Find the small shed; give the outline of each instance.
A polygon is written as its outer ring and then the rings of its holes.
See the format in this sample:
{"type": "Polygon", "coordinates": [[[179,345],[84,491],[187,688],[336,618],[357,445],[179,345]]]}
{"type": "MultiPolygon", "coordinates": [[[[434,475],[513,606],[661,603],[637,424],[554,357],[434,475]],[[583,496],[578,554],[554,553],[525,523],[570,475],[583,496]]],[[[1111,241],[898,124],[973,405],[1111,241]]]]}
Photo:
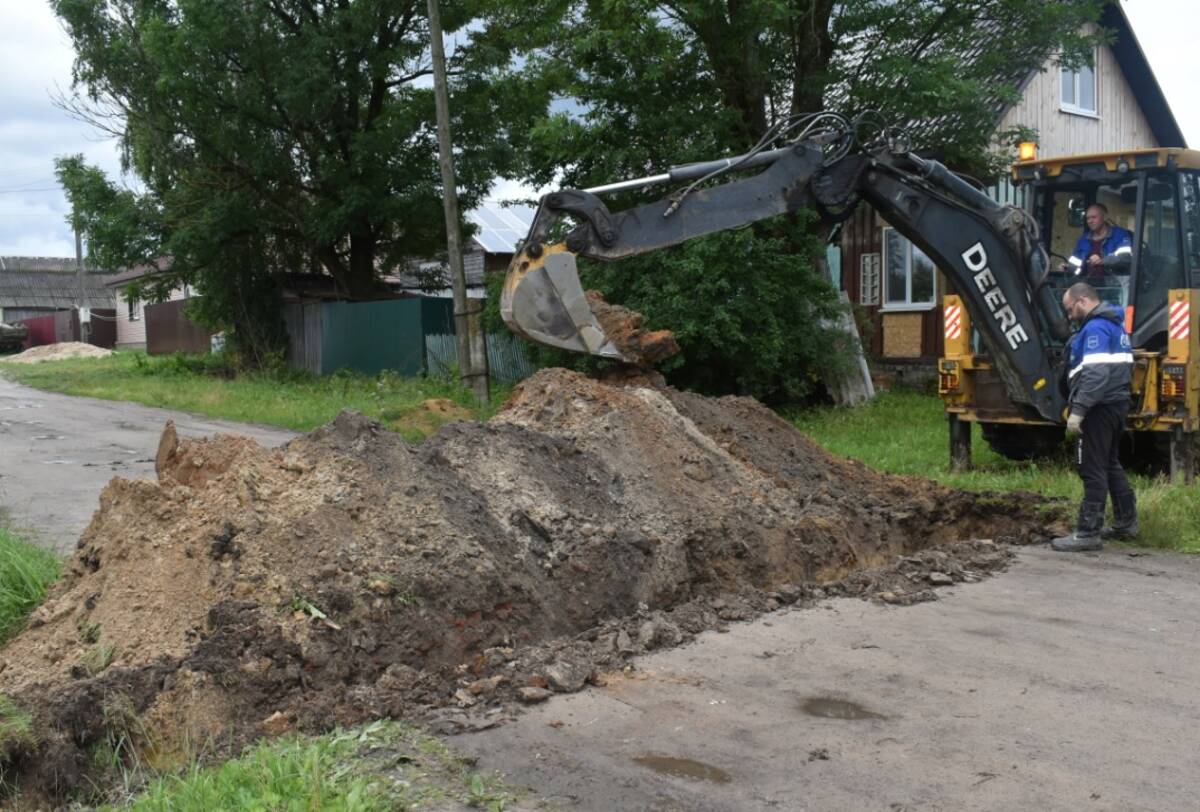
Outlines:
{"type": "Polygon", "coordinates": [[[453,332],[453,306],[449,299],[426,297],[410,297],[357,302],[332,300],[316,301],[284,301],[283,315],[289,337],[288,366],[320,375],[331,374],[341,369],[350,369],[370,375],[389,369],[405,376],[413,376],[427,373],[427,337],[453,332]]]}

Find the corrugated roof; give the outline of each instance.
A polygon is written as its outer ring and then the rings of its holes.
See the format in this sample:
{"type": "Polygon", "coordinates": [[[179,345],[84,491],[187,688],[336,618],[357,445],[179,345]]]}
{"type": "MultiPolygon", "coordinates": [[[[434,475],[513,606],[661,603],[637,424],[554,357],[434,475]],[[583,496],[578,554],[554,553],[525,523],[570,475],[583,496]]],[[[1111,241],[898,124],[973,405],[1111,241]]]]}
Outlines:
{"type": "MultiPolygon", "coordinates": [[[[442,287],[447,288],[451,287],[448,267],[437,261],[413,262],[408,268],[382,278],[385,283],[403,290],[416,290],[442,287]]],[[[464,267],[465,282],[468,287],[475,287],[484,285],[484,272],[482,267],[474,267],[465,262],[464,267]]]]}
{"type": "MultiPolygon", "coordinates": [[[[77,268],[76,258],[71,257],[39,257],[17,256],[0,256],[0,272],[9,271],[27,271],[31,272],[48,271],[66,271],[75,272],[77,268]]],[[[101,269],[84,261],[84,272],[102,273],[101,269]]]]}
{"type": "Polygon", "coordinates": [[[521,205],[503,206],[494,201],[487,201],[466,214],[466,219],[477,227],[473,238],[487,253],[515,253],[517,243],[526,236],[533,221],[536,211],[533,207],[521,205]]]}
{"type": "Polygon", "coordinates": [[[114,295],[105,285],[108,275],[92,271],[79,275],[74,267],[75,259],[53,258],[2,257],[0,269],[0,307],[59,309],[71,308],[79,304],[82,289],[83,305],[95,308],[114,308],[114,295]]]}

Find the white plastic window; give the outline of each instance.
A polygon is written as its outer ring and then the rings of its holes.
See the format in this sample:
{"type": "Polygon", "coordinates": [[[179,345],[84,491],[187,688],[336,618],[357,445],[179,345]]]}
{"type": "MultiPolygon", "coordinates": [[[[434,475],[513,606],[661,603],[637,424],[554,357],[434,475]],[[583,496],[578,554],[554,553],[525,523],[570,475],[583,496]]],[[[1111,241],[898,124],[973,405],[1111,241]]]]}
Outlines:
{"type": "Polygon", "coordinates": [[[1078,70],[1060,69],[1061,85],[1060,107],[1063,111],[1094,116],[1098,115],[1096,77],[1093,59],[1093,66],[1081,66],[1078,70]]]}
{"type": "Polygon", "coordinates": [[[883,232],[885,278],[883,307],[889,310],[922,310],[932,308],[935,302],[935,287],[936,271],[933,262],[918,248],[892,228],[885,228],[883,232]]]}

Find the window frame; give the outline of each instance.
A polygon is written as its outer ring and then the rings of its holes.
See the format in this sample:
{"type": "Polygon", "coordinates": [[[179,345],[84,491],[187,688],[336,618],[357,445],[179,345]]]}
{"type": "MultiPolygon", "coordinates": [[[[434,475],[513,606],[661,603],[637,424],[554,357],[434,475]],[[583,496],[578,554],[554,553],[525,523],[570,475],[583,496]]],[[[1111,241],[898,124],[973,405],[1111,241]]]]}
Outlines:
{"type": "Polygon", "coordinates": [[[1065,67],[1060,66],[1058,86],[1059,106],[1060,111],[1068,114],[1082,116],[1096,119],[1100,119],[1099,102],[1099,96],[1098,53],[1094,52],[1091,66],[1092,92],[1094,108],[1090,109],[1079,105],[1080,96],[1081,70],[1070,70],[1065,67]],[[1069,73],[1073,78],[1074,102],[1068,102],[1063,99],[1063,76],[1069,73]]]}
{"type": "Polygon", "coordinates": [[[141,321],[143,312],[141,299],[137,297],[126,296],[127,310],[127,320],[130,322],[141,321]]]}
{"type": "Polygon", "coordinates": [[[859,276],[859,288],[858,305],[872,307],[879,307],[882,303],[882,254],[878,252],[867,252],[860,255],[859,276]]]}
{"type": "Polygon", "coordinates": [[[912,252],[919,249],[909,240],[892,227],[888,226],[881,229],[881,239],[882,245],[880,275],[880,309],[884,312],[923,312],[935,309],[938,305],[938,268],[931,258],[925,255],[933,268],[931,293],[929,302],[912,302],[913,277],[912,272],[912,252]],[[895,232],[905,246],[906,301],[902,303],[892,303],[888,301],[888,285],[887,281],[889,264],[889,232],[895,232]]]}

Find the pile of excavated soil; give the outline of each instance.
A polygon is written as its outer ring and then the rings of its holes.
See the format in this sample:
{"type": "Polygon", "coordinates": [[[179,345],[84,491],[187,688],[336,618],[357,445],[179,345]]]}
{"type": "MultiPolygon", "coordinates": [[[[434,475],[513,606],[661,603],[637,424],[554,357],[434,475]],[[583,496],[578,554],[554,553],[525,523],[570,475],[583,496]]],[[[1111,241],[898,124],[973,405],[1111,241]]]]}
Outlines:
{"type": "Polygon", "coordinates": [[[643,376],[608,384],[562,370],[543,370],[521,385],[501,413],[486,424],[454,422],[416,446],[352,412],[273,451],[236,436],[180,442],[168,425],[156,461],[158,481],[113,479],[61,580],[23,633],[3,650],[0,690],[33,715],[35,738],[7,742],[6,758],[25,784],[60,799],[88,781],[92,746],[119,731],[160,760],[198,740],[238,746],[256,735],[319,729],[387,714],[457,727],[495,724],[514,703],[581,688],[632,656],[757,613],[830,595],[857,594],[897,603],[930,598],[930,585],[975,579],[1006,564],[1009,551],[989,540],[1029,540],[1042,532],[1027,499],[980,498],[921,480],[886,476],[830,456],[756,401],[737,398],[710,399],[666,388],[643,376]]]}
{"type": "Polygon", "coordinates": [[[34,363],[80,357],[105,357],[111,355],[113,351],[82,342],[62,342],[54,344],[37,346],[6,358],[5,362],[22,363],[34,363]]]}

